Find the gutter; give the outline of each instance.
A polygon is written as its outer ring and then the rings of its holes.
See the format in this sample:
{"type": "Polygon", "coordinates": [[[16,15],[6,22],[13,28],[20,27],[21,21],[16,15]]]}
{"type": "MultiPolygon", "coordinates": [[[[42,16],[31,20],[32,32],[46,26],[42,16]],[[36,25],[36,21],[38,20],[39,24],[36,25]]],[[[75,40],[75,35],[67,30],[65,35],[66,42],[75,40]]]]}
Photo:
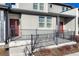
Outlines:
{"type": "Polygon", "coordinates": [[[68,17],[75,17],[75,15],[69,15],[58,13],[56,13],[52,12],[54,13],[50,12],[44,12],[34,11],[21,9],[17,9],[11,8],[9,12],[11,13],[15,13],[26,14],[33,15],[37,15],[50,16],[55,16],[68,17]]]}

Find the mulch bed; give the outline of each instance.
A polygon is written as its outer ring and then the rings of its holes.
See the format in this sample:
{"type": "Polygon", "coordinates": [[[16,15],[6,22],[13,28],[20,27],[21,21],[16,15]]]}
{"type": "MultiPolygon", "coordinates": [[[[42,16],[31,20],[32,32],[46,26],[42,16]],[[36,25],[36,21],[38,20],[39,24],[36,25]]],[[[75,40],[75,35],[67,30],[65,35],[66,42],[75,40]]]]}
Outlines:
{"type": "Polygon", "coordinates": [[[76,53],[74,52],[79,52],[79,43],[72,45],[68,45],[57,48],[46,49],[44,48],[45,49],[40,49],[40,50],[33,53],[35,56],[63,56],[67,54],[76,53]]]}

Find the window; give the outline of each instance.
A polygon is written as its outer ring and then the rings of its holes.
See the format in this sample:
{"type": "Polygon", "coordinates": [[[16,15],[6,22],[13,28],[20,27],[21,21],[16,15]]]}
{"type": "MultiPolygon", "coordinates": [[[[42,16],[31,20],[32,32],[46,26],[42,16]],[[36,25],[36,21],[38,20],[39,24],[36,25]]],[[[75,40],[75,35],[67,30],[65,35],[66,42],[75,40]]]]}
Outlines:
{"type": "Polygon", "coordinates": [[[51,27],[52,23],[51,25],[52,21],[52,17],[50,16],[48,16],[47,19],[47,27],[51,27]]]}
{"type": "Polygon", "coordinates": [[[50,28],[52,24],[52,17],[50,16],[45,17],[43,16],[39,16],[39,27],[43,28],[47,27],[45,28],[50,28]]]}
{"type": "Polygon", "coordinates": [[[63,5],[62,10],[63,12],[67,11],[67,7],[64,7],[63,5]]]}
{"type": "Polygon", "coordinates": [[[66,7],[66,11],[68,11],[68,7],[66,7]]]}
{"type": "Polygon", "coordinates": [[[63,13],[65,11],[65,7],[63,5],[62,10],[63,13]]]}
{"type": "Polygon", "coordinates": [[[64,7],[63,5],[62,9],[63,13],[64,11],[68,11],[70,9],[68,7],[64,7]]]}
{"type": "Polygon", "coordinates": [[[5,5],[6,5],[10,8],[15,8],[13,6],[17,5],[14,3],[5,3],[5,5]]]}
{"type": "Polygon", "coordinates": [[[44,27],[45,23],[45,17],[43,16],[39,16],[39,27],[44,27]]]}
{"type": "Polygon", "coordinates": [[[33,3],[33,9],[38,9],[38,3],[33,3]]]}
{"type": "Polygon", "coordinates": [[[33,3],[33,9],[38,10],[44,10],[44,3],[38,3],[40,4],[36,3],[33,3]]]}
{"type": "Polygon", "coordinates": [[[44,3],[40,3],[39,6],[40,10],[43,10],[44,8],[44,3]]]}

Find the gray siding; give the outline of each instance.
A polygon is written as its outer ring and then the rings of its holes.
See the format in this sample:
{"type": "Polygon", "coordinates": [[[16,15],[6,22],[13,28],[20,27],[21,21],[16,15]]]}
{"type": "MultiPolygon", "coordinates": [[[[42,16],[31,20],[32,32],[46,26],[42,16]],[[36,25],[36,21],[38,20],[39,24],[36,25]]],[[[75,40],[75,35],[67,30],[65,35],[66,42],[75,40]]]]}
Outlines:
{"type": "Polygon", "coordinates": [[[18,5],[17,3],[17,8],[21,9],[30,10],[43,12],[48,12],[48,3],[44,3],[44,10],[40,10],[39,7],[39,2],[38,5],[38,9],[36,10],[33,9],[33,3],[19,3],[18,5]]]}
{"type": "Polygon", "coordinates": [[[33,5],[32,4],[34,3],[19,3],[19,7],[17,8],[29,10],[33,10],[33,5]]]}
{"type": "Polygon", "coordinates": [[[70,11],[71,8],[64,6],[52,4],[52,7],[51,9],[50,6],[51,4],[47,5],[49,6],[48,8],[48,12],[60,13],[63,12],[62,7],[68,8],[70,11]]]}
{"type": "MultiPolygon", "coordinates": [[[[22,16],[20,20],[20,24],[21,26],[20,27],[22,36],[23,35],[24,35],[36,34],[36,28],[38,32],[38,34],[39,34],[52,33],[54,29],[55,31],[56,27],[56,17],[52,17],[52,24],[51,28],[43,27],[45,28],[39,28],[39,16],[33,15],[28,15],[22,14],[22,16]]],[[[45,17],[46,19],[46,16],[45,17]]]]}
{"type": "Polygon", "coordinates": [[[49,6],[48,11],[50,12],[54,12],[58,13],[62,12],[62,6],[52,4],[52,8],[50,8],[50,4],[47,6],[49,6]]]}

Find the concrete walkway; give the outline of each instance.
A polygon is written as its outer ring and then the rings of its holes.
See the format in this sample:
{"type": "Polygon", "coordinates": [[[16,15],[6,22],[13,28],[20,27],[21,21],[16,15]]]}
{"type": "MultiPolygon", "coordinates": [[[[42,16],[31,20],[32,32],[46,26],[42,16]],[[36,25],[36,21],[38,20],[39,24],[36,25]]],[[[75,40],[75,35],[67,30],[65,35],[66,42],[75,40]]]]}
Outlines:
{"type": "Polygon", "coordinates": [[[79,56],[79,52],[75,52],[77,53],[74,53],[66,55],[64,56],[79,56]]]}
{"type": "Polygon", "coordinates": [[[25,54],[24,50],[26,46],[26,45],[30,43],[30,41],[26,40],[15,40],[17,41],[13,41],[9,43],[9,47],[12,47],[14,48],[9,48],[9,55],[12,56],[25,56],[25,54]],[[17,46],[19,47],[14,47],[12,46],[17,46]],[[25,46],[20,46],[23,45],[25,46]]]}

